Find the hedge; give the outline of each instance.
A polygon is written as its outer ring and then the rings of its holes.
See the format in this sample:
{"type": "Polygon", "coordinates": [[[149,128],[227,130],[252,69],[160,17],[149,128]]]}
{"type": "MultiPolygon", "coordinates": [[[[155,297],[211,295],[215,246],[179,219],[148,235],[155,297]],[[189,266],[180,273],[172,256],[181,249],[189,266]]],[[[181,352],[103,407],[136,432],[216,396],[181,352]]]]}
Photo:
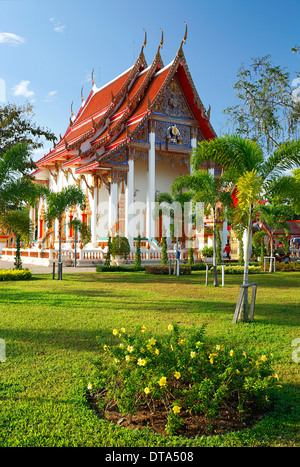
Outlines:
{"type": "Polygon", "coordinates": [[[280,263],[276,262],[276,271],[289,272],[300,271],[300,262],[296,262],[280,263]]]}
{"type": "MultiPolygon", "coordinates": [[[[168,275],[169,273],[169,266],[145,266],[145,272],[148,274],[153,274],[168,275]]],[[[187,266],[180,266],[179,271],[180,275],[184,275],[191,274],[191,267],[187,266]]],[[[171,269],[171,273],[172,275],[174,271],[174,267],[172,267],[171,269]]]]}
{"type": "Polygon", "coordinates": [[[12,270],[0,270],[0,281],[20,280],[26,280],[31,279],[32,275],[31,271],[27,270],[16,270],[10,269],[12,270]]]}
{"type": "MultiPolygon", "coordinates": [[[[244,266],[240,266],[234,265],[236,266],[225,266],[224,269],[225,274],[243,274],[244,272],[244,266]]],[[[262,272],[262,268],[259,266],[249,266],[248,273],[251,274],[258,274],[262,272]]],[[[220,273],[222,272],[222,268],[221,266],[217,266],[217,272],[220,273]]],[[[210,270],[211,273],[213,273],[213,267],[211,267],[210,270]]]]}
{"type": "Polygon", "coordinates": [[[145,267],[128,266],[118,265],[107,266],[103,265],[99,265],[96,269],[96,272],[131,272],[144,271],[145,269],[145,267]]]}

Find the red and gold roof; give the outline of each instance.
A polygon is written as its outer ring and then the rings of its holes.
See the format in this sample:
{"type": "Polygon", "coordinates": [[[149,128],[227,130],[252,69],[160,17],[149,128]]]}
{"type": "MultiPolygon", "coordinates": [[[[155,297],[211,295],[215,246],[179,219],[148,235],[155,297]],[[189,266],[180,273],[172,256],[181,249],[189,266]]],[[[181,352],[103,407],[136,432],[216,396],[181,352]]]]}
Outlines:
{"type": "Polygon", "coordinates": [[[168,65],[164,67],[160,54],[163,37],[151,66],[147,66],[143,51],[146,44],[146,38],[140,54],[134,65],[119,76],[101,88],[96,87],[92,77],[93,87],[86,101],[82,100],[82,104],[76,116],[72,113],[68,127],[64,135],[52,150],[36,163],[38,169],[33,175],[38,179],[40,170],[58,164],[65,168],[71,167],[75,168],[75,172],[90,172],[99,169],[127,148],[134,137],[154,115],[155,106],[163,97],[171,81],[175,76],[181,87],[186,100],[204,138],[210,139],[216,136],[204,107],[199,97],[190,74],[183,52],[182,46],[186,38],[186,34],[173,61],[168,65]]]}

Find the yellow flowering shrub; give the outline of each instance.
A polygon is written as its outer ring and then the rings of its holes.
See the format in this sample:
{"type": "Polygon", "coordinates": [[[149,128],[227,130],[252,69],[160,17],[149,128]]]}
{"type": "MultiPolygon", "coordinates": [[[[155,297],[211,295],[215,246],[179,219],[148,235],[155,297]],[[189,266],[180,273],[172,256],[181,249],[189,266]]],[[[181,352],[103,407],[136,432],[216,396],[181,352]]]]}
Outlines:
{"type": "Polygon", "coordinates": [[[184,425],[184,414],[204,417],[208,420],[214,420],[222,406],[233,404],[235,409],[246,415],[249,408],[259,404],[268,405],[272,400],[272,391],[278,387],[278,377],[271,368],[272,356],[263,352],[259,355],[253,355],[246,349],[236,349],[220,343],[210,346],[203,341],[205,327],[182,330],[175,324],[168,324],[163,336],[157,336],[143,326],[129,333],[123,328],[113,331],[111,341],[103,343],[104,356],[99,362],[99,388],[105,388],[102,404],[104,412],[113,402],[117,404],[120,412],[125,416],[147,408],[153,413],[161,406],[168,407],[168,417],[166,421],[166,429],[169,434],[175,434],[184,425]]]}

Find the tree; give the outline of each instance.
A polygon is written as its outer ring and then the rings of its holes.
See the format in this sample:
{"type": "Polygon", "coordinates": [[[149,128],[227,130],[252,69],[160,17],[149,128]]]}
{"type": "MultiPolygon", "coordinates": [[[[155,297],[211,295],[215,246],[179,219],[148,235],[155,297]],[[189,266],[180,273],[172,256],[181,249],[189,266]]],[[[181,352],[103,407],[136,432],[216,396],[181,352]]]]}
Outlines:
{"type": "MultiPolygon", "coordinates": [[[[270,204],[271,205],[265,205],[260,207],[259,210],[260,220],[266,223],[266,228],[268,233],[270,237],[270,255],[273,259],[273,250],[274,232],[278,229],[284,229],[287,236],[290,228],[286,221],[284,214],[284,206],[278,206],[270,204]]],[[[270,273],[272,269],[272,261],[270,261],[270,273]]]]}
{"type": "Polygon", "coordinates": [[[26,247],[31,240],[33,235],[33,230],[31,221],[30,221],[28,209],[24,209],[20,210],[16,210],[8,212],[3,213],[2,220],[5,226],[9,228],[16,236],[16,252],[14,265],[16,269],[22,269],[22,262],[20,249],[21,247],[21,241],[23,241],[26,247]]]}
{"type": "Polygon", "coordinates": [[[33,116],[34,118],[33,108],[28,102],[24,105],[20,106],[13,104],[8,104],[0,106],[0,159],[8,150],[17,145],[26,145],[30,150],[41,148],[43,145],[45,140],[54,142],[56,139],[55,135],[47,129],[43,129],[32,122],[33,116]]]}
{"type": "Polygon", "coordinates": [[[137,239],[136,247],[136,251],[135,258],[134,267],[139,268],[141,267],[141,236],[139,232],[137,239]]]}
{"type": "Polygon", "coordinates": [[[47,206],[45,217],[49,228],[51,227],[52,222],[56,219],[58,219],[59,229],[59,251],[58,262],[60,268],[61,262],[61,242],[62,220],[64,213],[74,206],[79,205],[81,210],[85,209],[85,196],[83,192],[79,187],[75,186],[69,186],[64,188],[59,192],[55,192],[49,191],[46,196],[47,206]]]}
{"type": "Polygon", "coordinates": [[[104,266],[108,266],[109,267],[111,263],[112,246],[111,237],[109,234],[108,239],[108,245],[107,252],[105,260],[104,266]]]}
{"type": "MultiPolygon", "coordinates": [[[[223,111],[229,116],[228,123],[233,124],[233,131],[240,135],[258,142],[265,151],[271,152],[282,144],[293,138],[297,139],[299,137],[300,121],[300,99],[293,97],[294,90],[291,84],[293,79],[283,66],[275,66],[271,61],[271,55],[266,56],[255,58],[250,62],[249,66],[242,65],[237,73],[238,80],[234,86],[238,103],[234,106],[229,107],[223,111]]],[[[299,72],[296,77],[300,76],[299,72]]]]}
{"type": "Polygon", "coordinates": [[[206,171],[197,169],[193,174],[177,177],[172,184],[171,191],[172,195],[174,196],[182,190],[187,189],[188,190],[187,194],[194,203],[200,202],[204,202],[206,206],[206,210],[212,211],[213,225],[213,256],[214,286],[218,287],[216,251],[216,218],[217,204],[221,203],[224,205],[230,205],[231,201],[231,196],[229,191],[225,190],[229,184],[228,179],[223,175],[219,178],[215,178],[213,175],[206,171]]]}
{"type": "MultiPolygon", "coordinates": [[[[238,135],[227,135],[213,140],[200,142],[194,151],[191,160],[193,169],[197,170],[205,160],[211,160],[219,164],[230,173],[233,185],[237,187],[238,204],[241,211],[247,218],[246,253],[244,267],[243,285],[248,285],[248,277],[249,263],[251,251],[252,226],[254,207],[263,194],[267,199],[270,188],[274,186],[284,171],[299,167],[300,163],[300,141],[292,141],[284,143],[279,147],[268,157],[264,157],[263,149],[257,142],[245,139],[238,135]]],[[[242,321],[248,321],[248,296],[246,291],[244,296],[243,311],[241,318],[242,321]]]]}
{"type": "Polygon", "coordinates": [[[168,264],[167,244],[167,243],[165,234],[164,236],[163,234],[162,239],[162,249],[161,251],[162,255],[162,259],[161,264],[165,266],[168,264]]]}

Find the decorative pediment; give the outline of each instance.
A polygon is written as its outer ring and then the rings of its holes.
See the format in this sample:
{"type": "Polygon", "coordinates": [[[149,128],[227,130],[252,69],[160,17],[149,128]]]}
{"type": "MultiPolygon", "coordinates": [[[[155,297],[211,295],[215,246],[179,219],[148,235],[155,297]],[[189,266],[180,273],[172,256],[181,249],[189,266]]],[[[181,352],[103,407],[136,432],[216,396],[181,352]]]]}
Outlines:
{"type": "Polygon", "coordinates": [[[155,107],[154,111],[161,114],[175,118],[182,119],[193,119],[194,117],[187,103],[183,92],[180,85],[175,76],[170,82],[169,86],[167,87],[163,96],[159,103],[155,107]]]}

